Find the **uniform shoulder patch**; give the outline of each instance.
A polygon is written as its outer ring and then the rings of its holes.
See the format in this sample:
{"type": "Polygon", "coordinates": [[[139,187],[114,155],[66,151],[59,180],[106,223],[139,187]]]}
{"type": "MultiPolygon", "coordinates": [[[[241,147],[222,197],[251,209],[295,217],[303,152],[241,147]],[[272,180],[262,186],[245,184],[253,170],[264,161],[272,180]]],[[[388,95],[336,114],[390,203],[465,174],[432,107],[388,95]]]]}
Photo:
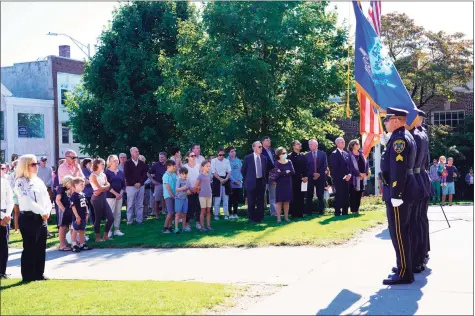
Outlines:
{"type": "Polygon", "coordinates": [[[406,144],[405,140],[401,139],[398,139],[393,142],[393,148],[395,152],[399,154],[403,152],[406,146],[406,144]]]}

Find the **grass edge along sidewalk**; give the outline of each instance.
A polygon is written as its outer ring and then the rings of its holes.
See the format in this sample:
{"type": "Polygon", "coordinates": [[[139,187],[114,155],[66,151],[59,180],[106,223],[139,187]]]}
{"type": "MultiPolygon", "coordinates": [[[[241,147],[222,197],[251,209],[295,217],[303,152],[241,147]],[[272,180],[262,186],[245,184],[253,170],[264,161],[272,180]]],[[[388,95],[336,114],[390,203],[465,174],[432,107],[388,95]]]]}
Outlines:
{"type": "MultiPolygon", "coordinates": [[[[336,217],[330,214],[321,216],[313,216],[294,220],[289,223],[277,224],[274,217],[266,216],[265,221],[259,224],[252,224],[247,222],[247,218],[242,217],[238,220],[212,220],[212,225],[216,231],[204,233],[198,231],[193,227],[192,233],[170,234],[162,234],[163,221],[150,218],[141,225],[126,226],[125,219],[121,224],[121,230],[126,236],[114,236],[114,240],[100,243],[93,242],[94,238],[92,227],[88,226],[86,232],[90,239],[89,245],[95,248],[201,248],[242,247],[289,246],[324,246],[341,244],[349,240],[358,233],[372,228],[385,222],[386,216],[383,205],[376,205],[363,205],[361,214],[336,217]]],[[[10,247],[22,248],[21,234],[10,234],[10,247]]],[[[47,244],[48,248],[57,248],[59,244],[58,237],[48,239],[47,244]]],[[[56,227],[50,224],[49,228],[51,232],[56,232],[56,227]]]]}
{"type": "Polygon", "coordinates": [[[23,283],[18,279],[1,280],[1,315],[8,315],[113,315],[154,315],[203,314],[218,309],[225,309],[233,306],[235,301],[244,294],[248,287],[209,283],[191,282],[135,281],[106,281],[84,280],[52,280],[39,282],[23,283]],[[50,295],[53,293],[64,293],[61,295],[50,295]]]}

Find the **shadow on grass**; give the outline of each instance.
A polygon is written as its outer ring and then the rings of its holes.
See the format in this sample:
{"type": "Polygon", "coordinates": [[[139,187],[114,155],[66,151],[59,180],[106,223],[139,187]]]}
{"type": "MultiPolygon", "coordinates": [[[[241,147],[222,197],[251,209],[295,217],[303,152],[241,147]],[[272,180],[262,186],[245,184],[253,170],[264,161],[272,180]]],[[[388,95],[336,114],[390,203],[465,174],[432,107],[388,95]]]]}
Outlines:
{"type": "Polygon", "coordinates": [[[333,216],[323,220],[323,221],[320,222],[321,225],[327,225],[333,222],[336,222],[345,221],[352,218],[357,218],[365,215],[362,214],[360,213],[356,214],[352,214],[337,216],[333,216]]]}
{"type": "Polygon", "coordinates": [[[27,282],[22,282],[24,281],[20,280],[17,282],[12,284],[6,285],[1,285],[2,281],[0,281],[0,288],[2,291],[5,290],[16,287],[28,284],[27,282]]]}

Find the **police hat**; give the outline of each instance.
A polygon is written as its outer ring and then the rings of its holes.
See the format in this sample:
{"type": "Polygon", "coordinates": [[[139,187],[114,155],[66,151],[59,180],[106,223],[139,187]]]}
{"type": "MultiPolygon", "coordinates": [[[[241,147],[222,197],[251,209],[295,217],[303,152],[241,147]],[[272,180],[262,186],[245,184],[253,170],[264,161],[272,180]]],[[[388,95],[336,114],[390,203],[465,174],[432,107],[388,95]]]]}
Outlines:
{"type": "Polygon", "coordinates": [[[389,107],[388,106],[386,113],[385,121],[389,119],[391,117],[396,116],[400,116],[405,117],[408,115],[408,111],[400,109],[389,107]]]}
{"type": "Polygon", "coordinates": [[[418,116],[425,117],[427,117],[427,114],[423,111],[419,109],[416,109],[416,110],[418,114],[418,116]]]}

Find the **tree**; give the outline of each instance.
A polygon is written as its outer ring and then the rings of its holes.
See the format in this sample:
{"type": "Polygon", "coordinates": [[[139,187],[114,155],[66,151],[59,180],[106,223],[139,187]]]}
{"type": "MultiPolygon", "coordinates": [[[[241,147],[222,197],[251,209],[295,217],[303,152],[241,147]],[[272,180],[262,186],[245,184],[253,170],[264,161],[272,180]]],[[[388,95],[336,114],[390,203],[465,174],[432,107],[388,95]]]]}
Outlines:
{"type": "Polygon", "coordinates": [[[473,40],[464,40],[464,33],[447,34],[441,31],[437,32],[426,31],[423,27],[417,25],[405,14],[395,12],[382,16],[382,41],[388,47],[389,53],[405,85],[418,108],[423,108],[435,95],[448,97],[449,101],[454,101],[455,96],[453,88],[466,85],[473,75],[473,40]]]}
{"type": "Polygon", "coordinates": [[[160,57],[159,68],[166,81],[157,89],[157,101],[166,107],[175,120],[183,136],[182,142],[188,144],[195,140],[206,147],[232,144],[248,153],[251,142],[265,135],[271,135],[275,144],[288,146],[291,140],[315,137],[325,145],[332,146],[329,140],[342,133],[333,122],[335,118],[332,110],[336,105],[327,102],[329,95],[340,95],[345,86],[346,31],[336,26],[336,13],[325,12],[328,2],[209,2],[205,4],[201,23],[179,21],[178,54],[173,57],[165,53],[160,57]]]}
{"type": "Polygon", "coordinates": [[[109,154],[125,151],[132,146],[137,146],[146,157],[157,158],[159,152],[179,138],[181,134],[175,128],[175,123],[172,116],[164,112],[154,96],[154,92],[163,82],[162,74],[157,66],[158,58],[161,52],[170,56],[177,54],[176,39],[179,21],[195,17],[187,2],[169,2],[134,2],[123,4],[114,12],[111,24],[100,36],[98,51],[85,68],[83,87],[79,88],[68,102],[68,107],[71,117],[71,124],[86,152],[92,155],[99,155],[105,157],[109,154]]]}
{"type": "Polygon", "coordinates": [[[447,157],[453,157],[458,169],[464,174],[468,172],[470,167],[473,167],[474,147],[473,149],[474,137],[474,121],[472,115],[467,115],[464,120],[464,122],[455,128],[443,125],[442,126],[434,125],[429,125],[430,154],[432,159],[437,158],[443,155],[447,157]]]}

